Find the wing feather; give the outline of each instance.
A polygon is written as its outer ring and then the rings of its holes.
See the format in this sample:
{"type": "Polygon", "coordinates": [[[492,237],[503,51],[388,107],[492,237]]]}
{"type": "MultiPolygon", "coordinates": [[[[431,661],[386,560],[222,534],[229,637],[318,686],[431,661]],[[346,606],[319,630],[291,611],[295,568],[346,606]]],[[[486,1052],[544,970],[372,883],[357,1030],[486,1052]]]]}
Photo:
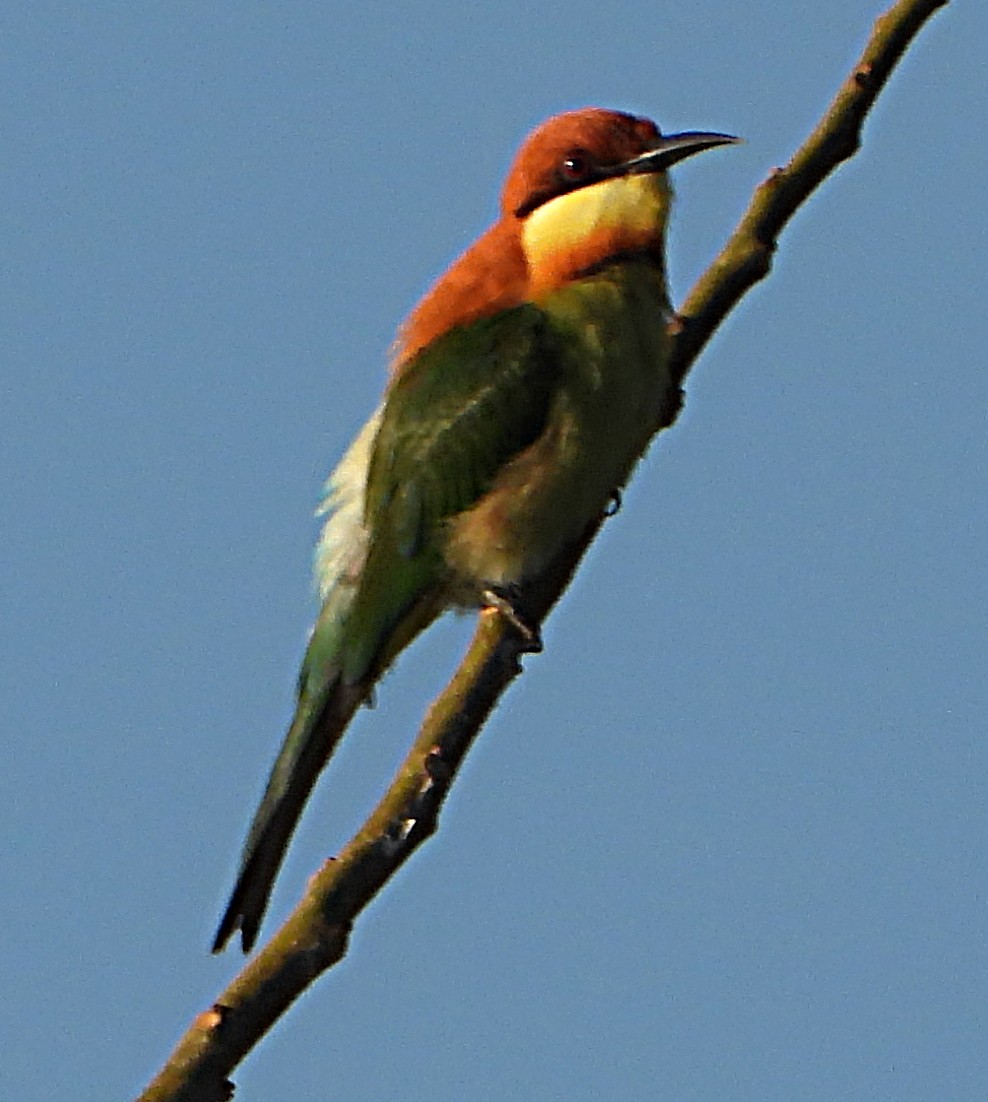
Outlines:
{"type": "Polygon", "coordinates": [[[536,440],[545,429],[559,371],[559,357],[554,353],[548,320],[539,307],[527,304],[455,329],[418,353],[391,383],[370,458],[363,523],[369,539],[367,557],[355,606],[344,673],[351,683],[388,660],[389,637],[415,603],[430,600],[441,588],[445,573],[441,550],[445,521],[471,507],[486,493],[505,464],[536,440]]]}
{"type": "Polygon", "coordinates": [[[501,467],[538,437],[544,429],[557,374],[557,357],[552,355],[545,316],[538,307],[528,304],[454,330],[419,353],[391,386],[370,463],[364,517],[373,539],[385,528],[391,528],[408,556],[418,554],[440,521],[470,507],[489,487],[501,467]]]}

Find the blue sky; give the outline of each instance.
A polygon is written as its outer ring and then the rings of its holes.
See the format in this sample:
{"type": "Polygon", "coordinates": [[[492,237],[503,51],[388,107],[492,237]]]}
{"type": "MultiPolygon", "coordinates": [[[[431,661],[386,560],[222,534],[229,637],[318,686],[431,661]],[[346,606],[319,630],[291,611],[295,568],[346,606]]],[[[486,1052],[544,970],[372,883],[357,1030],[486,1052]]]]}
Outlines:
{"type": "MultiPolygon", "coordinates": [[[[784,238],[774,270],[724,326],[689,379],[686,413],[655,445],[544,636],[468,761],[434,837],[362,917],[345,964],[314,988],[238,1071],[239,1098],[468,1099],[983,1099],[988,1085],[986,902],[986,411],[984,271],[984,6],[956,2],[929,25],[867,126],[864,151],[802,210],[784,238]]],[[[680,299],[736,221],[754,186],[801,141],[863,45],[880,3],[751,3],[414,5],[41,3],[7,5],[1,42],[0,489],[6,521],[0,544],[0,691],[8,751],[0,777],[1,1095],[24,1102],[132,1097],[240,964],[207,952],[247,824],[290,713],[295,671],[315,605],[308,574],[320,483],[380,394],[393,329],[434,276],[491,221],[503,172],[524,132],[554,111],[593,103],[649,113],[665,128],[738,132],[748,143],[682,165],[669,254],[674,293],[680,299]]],[[[372,806],[469,636],[470,619],[447,618],[402,660],[318,787],[277,887],[267,932],[372,806]]]]}

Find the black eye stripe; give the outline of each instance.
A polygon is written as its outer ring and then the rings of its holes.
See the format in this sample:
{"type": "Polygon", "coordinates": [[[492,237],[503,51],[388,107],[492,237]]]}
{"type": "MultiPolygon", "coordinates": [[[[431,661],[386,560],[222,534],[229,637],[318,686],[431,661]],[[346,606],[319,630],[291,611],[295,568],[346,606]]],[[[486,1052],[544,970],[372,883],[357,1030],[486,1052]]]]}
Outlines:
{"type": "Polygon", "coordinates": [[[549,170],[541,185],[533,190],[522,204],[515,209],[514,215],[519,218],[523,218],[542,205],[552,199],[589,185],[607,177],[610,173],[604,168],[585,150],[577,148],[569,151],[558,160],[554,169],[549,170]]]}

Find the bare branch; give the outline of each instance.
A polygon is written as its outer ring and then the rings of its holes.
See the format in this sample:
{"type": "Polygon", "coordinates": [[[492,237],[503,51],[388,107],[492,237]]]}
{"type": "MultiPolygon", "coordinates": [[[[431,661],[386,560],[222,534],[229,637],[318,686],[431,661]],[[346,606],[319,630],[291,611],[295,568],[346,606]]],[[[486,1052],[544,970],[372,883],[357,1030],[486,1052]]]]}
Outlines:
{"type": "Polygon", "coordinates": [[[703,347],[724,318],[750,288],[768,274],[779,235],[796,211],[831,173],[860,149],[863,122],[892,72],[923,24],[949,0],[900,0],[877,19],[870,41],[814,130],[785,167],[776,169],[756,190],[748,208],[729,240],[686,298],[674,324],[677,337],[672,359],[675,378],[681,383],[703,347]]]}

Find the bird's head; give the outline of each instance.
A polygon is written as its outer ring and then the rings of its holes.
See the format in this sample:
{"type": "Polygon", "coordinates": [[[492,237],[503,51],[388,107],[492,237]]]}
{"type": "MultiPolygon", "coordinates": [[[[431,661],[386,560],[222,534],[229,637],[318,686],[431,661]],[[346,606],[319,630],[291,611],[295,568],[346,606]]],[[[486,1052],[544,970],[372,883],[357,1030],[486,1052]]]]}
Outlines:
{"type": "Polygon", "coordinates": [[[589,108],[556,115],[534,130],[520,148],[502,191],[502,222],[515,222],[529,270],[530,285],[534,295],[547,292],[614,259],[639,254],[662,260],[664,233],[671,193],[666,174],[667,167],[702,150],[738,140],[719,133],[692,132],[663,136],[653,121],[617,111],[589,108]]]}

